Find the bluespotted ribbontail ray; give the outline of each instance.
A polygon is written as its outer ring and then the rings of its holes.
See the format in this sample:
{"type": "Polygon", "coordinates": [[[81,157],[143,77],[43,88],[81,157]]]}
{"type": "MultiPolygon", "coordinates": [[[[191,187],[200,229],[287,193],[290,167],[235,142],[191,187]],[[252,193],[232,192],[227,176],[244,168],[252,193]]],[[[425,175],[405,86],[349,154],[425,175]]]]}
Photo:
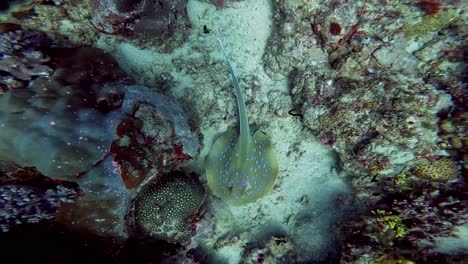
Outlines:
{"type": "Polygon", "coordinates": [[[228,59],[222,43],[220,39],[218,39],[220,45],[227,63],[234,87],[237,100],[239,123],[238,129],[234,128],[229,129],[216,140],[209,153],[206,162],[206,169],[208,185],[214,194],[232,204],[240,205],[255,201],[268,193],[272,190],[278,174],[278,165],[269,137],[260,131],[256,131],[253,137],[251,134],[243,95],[231,64],[228,59]]]}

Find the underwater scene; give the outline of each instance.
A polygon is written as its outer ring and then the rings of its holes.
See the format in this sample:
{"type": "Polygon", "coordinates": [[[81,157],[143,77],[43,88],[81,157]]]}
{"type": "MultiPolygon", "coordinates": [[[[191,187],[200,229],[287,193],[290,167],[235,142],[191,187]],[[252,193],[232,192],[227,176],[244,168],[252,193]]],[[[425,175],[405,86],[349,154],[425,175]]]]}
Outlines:
{"type": "Polygon", "coordinates": [[[273,264],[309,263],[314,264],[379,264],[468,263],[468,130],[468,67],[468,4],[462,0],[109,0],[0,0],[0,241],[1,263],[74,263],[273,264]]]}

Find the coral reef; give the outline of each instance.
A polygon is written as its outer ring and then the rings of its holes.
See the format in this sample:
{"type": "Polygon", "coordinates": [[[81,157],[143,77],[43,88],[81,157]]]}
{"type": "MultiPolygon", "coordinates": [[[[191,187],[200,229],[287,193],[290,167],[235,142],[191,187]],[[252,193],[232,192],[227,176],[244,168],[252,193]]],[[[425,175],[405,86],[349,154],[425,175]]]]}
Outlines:
{"type": "Polygon", "coordinates": [[[106,0],[96,2],[95,10],[93,13],[92,24],[99,30],[107,34],[119,35],[133,41],[141,46],[153,45],[154,41],[162,47],[157,48],[165,51],[169,51],[186,40],[190,28],[190,24],[186,10],[187,0],[166,1],[166,0],[151,1],[147,0],[133,1],[106,0]]]}
{"type": "Polygon", "coordinates": [[[402,224],[407,229],[406,233],[402,236],[404,240],[409,241],[418,246],[420,251],[431,245],[436,237],[451,236],[455,228],[468,223],[468,203],[463,197],[463,191],[457,190],[460,186],[444,188],[446,186],[428,185],[426,186],[421,186],[422,190],[409,194],[404,198],[395,199],[391,208],[402,220],[402,224]]]}
{"type": "Polygon", "coordinates": [[[60,181],[54,180],[43,175],[31,167],[23,167],[11,162],[0,161],[0,233],[9,231],[17,226],[24,224],[33,224],[49,220],[56,219],[58,208],[64,203],[74,203],[79,193],[78,185],[71,182],[60,181]]]}
{"type": "Polygon", "coordinates": [[[180,168],[188,163],[192,158],[196,156],[199,150],[198,128],[194,126],[189,117],[176,100],[169,97],[152,92],[149,88],[137,85],[126,85],[114,84],[102,87],[100,99],[104,100],[109,95],[120,95],[124,98],[118,111],[125,114],[117,124],[116,129],[117,138],[113,140],[109,150],[114,155],[113,160],[119,168],[120,174],[127,188],[135,188],[146,178],[156,173],[163,173],[180,168]]]}
{"type": "MultiPolygon", "coordinates": [[[[53,205],[61,202],[55,199],[54,196],[50,197],[50,193],[45,193],[32,187],[9,185],[0,186],[0,203],[2,206],[0,213],[0,232],[8,232],[13,226],[29,223],[37,223],[41,221],[49,220],[55,218],[55,210],[57,208],[53,205]]],[[[58,191],[61,192],[60,187],[58,191]]]]}
{"type": "Polygon", "coordinates": [[[405,25],[403,28],[404,33],[409,37],[422,35],[433,32],[437,32],[442,30],[446,28],[460,18],[460,15],[456,12],[451,9],[448,13],[433,15],[435,16],[425,16],[420,22],[412,24],[405,25]]]}
{"type": "Polygon", "coordinates": [[[7,90],[22,88],[27,87],[30,81],[38,76],[50,76],[52,69],[46,64],[49,60],[48,56],[40,51],[50,44],[50,40],[47,38],[46,34],[38,31],[28,30],[21,29],[17,24],[8,24],[4,23],[0,25],[0,95],[7,90]]]}
{"type": "MultiPolygon", "coordinates": [[[[38,169],[19,170],[13,178],[0,161],[0,216],[1,240],[21,241],[17,247],[61,251],[62,247],[18,240],[17,236],[41,228],[52,234],[77,233],[79,247],[74,252],[97,245],[79,238],[88,232],[114,245],[99,253],[119,262],[141,261],[151,263],[225,263],[389,263],[466,262],[466,257],[436,247],[442,237],[455,239],[458,227],[467,224],[466,183],[467,154],[466,107],[466,9],[461,1],[402,1],[205,0],[195,1],[93,0],[1,1],[0,10],[14,5],[0,19],[17,24],[0,23],[0,160],[7,159],[38,169]],[[200,151],[200,140],[209,147],[214,136],[236,121],[230,85],[217,79],[226,70],[214,45],[218,31],[225,35],[227,47],[232,48],[233,67],[240,66],[239,83],[245,87],[246,103],[254,125],[270,133],[281,166],[273,190],[262,199],[245,206],[231,208],[218,199],[204,201],[205,192],[196,175],[180,171],[200,171],[208,151],[200,151]],[[93,47],[96,43],[110,51],[140,84],[135,86],[109,54],[93,47]],[[79,183],[82,194],[78,197],[76,188],[60,178],[79,183]],[[54,178],[41,180],[40,172],[54,178]],[[353,193],[348,188],[346,179],[352,183],[353,193]]],[[[107,262],[99,257],[84,262],[107,262]]]]}
{"type": "Polygon", "coordinates": [[[345,225],[341,225],[338,232],[342,236],[348,236],[346,246],[343,251],[343,258],[348,263],[356,263],[358,259],[376,259],[386,252],[392,252],[417,263],[426,262],[428,258],[433,258],[439,261],[446,261],[451,258],[450,254],[439,253],[436,249],[436,240],[441,237],[455,237],[457,228],[468,223],[467,202],[465,198],[467,192],[466,187],[461,182],[443,183],[413,178],[397,181],[391,177],[381,179],[378,183],[380,190],[374,189],[374,199],[368,201],[368,208],[375,208],[370,214],[355,218],[345,225]]]}
{"type": "Polygon", "coordinates": [[[371,264],[414,264],[416,263],[412,261],[400,256],[396,254],[386,254],[382,256],[372,261],[371,260],[371,264]]]}
{"type": "MultiPolygon", "coordinates": [[[[419,4],[405,5],[389,2],[382,5],[328,1],[319,5],[312,1],[305,3],[279,1],[274,1],[276,8],[274,18],[278,30],[270,40],[264,58],[264,64],[267,74],[274,79],[290,78],[292,84],[291,93],[296,114],[301,115],[303,124],[317,136],[321,143],[335,150],[339,154],[345,172],[354,175],[354,186],[358,189],[366,185],[366,177],[380,174],[396,174],[406,166],[411,165],[420,157],[446,155],[445,148],[441,146],[438,131],[439,118],[435,113],[453,111],[453,102],[458,103],[456,107],[462,107],[466,91],[462,88],[463,71],[461,51],[464,38],[462,8],[455,3],[447,5],[435,14],[424,15],[427,10],[419,4]],[[434,30],[453,35],[450,39],[433,34],[432,27],[422,27],[422,31],[411,30],[411,34],[404,28],[419,27],[412,22],[421,17],[432,20],[443,19],[434,30]],[[321,8],[324,4],[333,8],[321,8]],[[403,16],[403,20],[394,19],[403,16]]],[[[464,160],[459,154],[455,160],[464,160]]],[[[459,135],[455,145],[461,141],[459,135]]]]}
{"type": "Polygon", "coordinates": [[[40,30],[47,33],[49,37],[57,43],[66,44],[70,46],[75,46],[90,45],[96,42],[97,31],[90,22],[91,13],[93,9],[93,0],[74,1],[68,0],[53,1],[43,0],[27,0],[17,2],[15,6],[6,14],[1,17],[1,20],[19,24],[25,28],[40,30]]]}
{"type": "Polygon", "coordinates": [[[275,0],[274,20],[277,30],[269,42],[264,57],[264,68],[271,78],[280,80],[288,77],[291,82],[290,92],[294,107],[294,112],[322,144],[337,152],[345,174],[350,177],[355,194],[367,207],[368,215],[340,225],[340,234],[344,236],[342,263],[367,263],[394,260],[421,262],[435,256],[440,260],[451,259],[447,254],[438,253],[434,248],[434,236],[455,236],[455,228],[466,223],[465,202],[462,197],[466,194],[458,167],[467,158],[463,149],[466,132],[461,124],[465,113],[466,96],[463,51],[463,43],[466,38],[464,8],[460,1],[439,4],[427,1],[417,1],[413,3],[380,2],[310,1],[306,2],[275,0]]]}
{"type": "Polygon", "coordinates": [[[129,212],[127,216],[127,225],[131,233],[147,235],[155,238],[173,243],[185,243],[189,242],[191,237],[195,235],[195,231],[192,225],[192,219],[196,214],[204,199],[205,193],[202,184],[196,179],[197,175],[193,174],[188,175],[182,172],[176,171],[165,174],[156,174],[150,181],[144,185],[134,198],[129,212]]]}
{"type": "Polygon", "coordinates": [[[451,180],[456,179],[458,175],[458,170],[457,166],[455,162],[449,158],[445,157],[440,158],[429,162],[424,162],[417,165],[412,168],[412,173],[417,177],[430,180],[439,181],[445,182],[451,180]]]}
{"type": "MultiPolygon", "coordinates": [[[[91,47],[72,48],[52,47],[44,34],[31,30],[25,31],[15,24],[1,24],[0,29],[6,32],[1,46],[3,58],[9,54],[21,54],[38,49],[47,58],[48,76],[32,76],[27,81],[27,87],[8,88],[0,95],[0,123],[2,128],[0,138],[1,159],[14,161],[22,165],[35,166],[40,172],[57,179],[63,179],[79,182],[85,194],[75,203],[59,207],[51,200],[62,195],[45,190],[5,189],[5,195],[17,192],[37,194],[39,207],[47,204],[52,210],[44,212],[44,219],[58,218],[72,228],[85,228],[104,235],[123,237],[123,218],[125,201],[130,194],[125,188],[135,188],[148,176],[180,167],[198,153],[199,145],[197,128],[177,102],[169,97],[158,94],[146,87],[133,85],[112,56],[100,49],[91,47]],[[131,119],[140,126],[127,126],[131,119]]],[[[2,76],[13,73],[1,71],[2,76]]],[[[14,213],[8,213],[14,218],[14,213]]]]}
{"type": "Polygon", "coordinates": [[[425,86],[415,83],[408,86],[396,85],[388,79],[386,81],[364,82],[343,78],[336,79],[332,85],[325,84],[315,85],[313,80],[323,80],[323,77],[317,77],[307,73],[300,80],[307,80],[296,84],[293,90],[293,99],[300,104],[302,109],[308,109],[304,114],[303,123],[317,133],[317,137],[322,143],[331,147],[339,153],[346,171],[356,174],[378,171],[397,172],[416,156],[441,151],[437,145],[438,138],[437,131],[437,118],[431,114],[439,108],[438,102],[445,100],[444,95],[425,86]],[[420,97],[415,91],[427,94],[420,97]],[[303,103],[300,98],[308,98],[303,103]]]}
{"type": "MultiPolygon", "coordinates": [[[[124,178],[128,178],[132,174],[141,180],[157,172],[152,166],[163,168],[167,164],[175,168],[198,153],[198,134],[181,107],[172,99],[152,92],[147,87],[118,85],[103,87],[104,84],[126,80],[126,73],[122,71],[114,58],[98,48],[84,47],[82,48],[54,48],[47,51],[53,73],[48,79],[40,78],[30,82],[28,89],[15,89],[7,92],[0,97],[1,104],[0,108],[3,131],[0,135],[2,158],[14,160],[19,163],[34,166],[47,175],[62,178],[83,174],[96,165],[110,152],[117,155],[115,160],[120,167],[124,178]],[[130,115],[142,123],[140,127],[121,128],[125,125],[119,126],[120,131],[115,131],[121,120],[130,115]],[[39,158],[38,153],[47,150],[50,156],[39,158]],[[115,133],[119,132],[122,139],[113,141],[115,133]],[[149,153],[147,158],[135,153],[149,153]],[[132,144],[126,146],[126,142],[130,139],[132,144]],[[127,158],[129,163],[123,164],[127,158]],[[145,164],[155,164],[150,167],[145,164]]],[[[24,41],[34,43],[42,39],[31,37],[24,41]]],[[[4,44],[3,49],[7,51],[13,49],[4,44]]],[[[33,48],[40,44],[27,44],[33,48]]],[[[135,187],[137,183],[131,183],[131,188],[135,187]]],[[[16,50],[22,50],[19,44],[16,50]]]]}
{"type": "Polygon", "coordinates": [[[461,175],[463,175],[465,180],[467,180],[468,162],[468,155],[467,151],[468,141],[468,131],[466,125],[468,121],[468,113],[466,110],[456,109],[451,112],[440,114],[441,118],[439,125],[440,130],[439,135],[442,141],[439,143],[442,148],[446,149],[449,154],[453,157],[461,161],[462,168],[461,169],[461,175]]]}

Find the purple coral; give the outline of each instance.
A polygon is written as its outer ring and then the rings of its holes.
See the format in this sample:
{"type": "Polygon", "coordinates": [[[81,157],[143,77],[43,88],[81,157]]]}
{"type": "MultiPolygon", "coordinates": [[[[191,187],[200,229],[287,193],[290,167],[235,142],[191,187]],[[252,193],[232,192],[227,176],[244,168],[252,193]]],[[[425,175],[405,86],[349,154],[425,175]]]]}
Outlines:
{"type": "Polygon", "coordinates": [[[464,225],[468,223],[468,202],[462,197],[462,193],[455,189],[447,190],[439,187],[444,185],[435,184],[424,187],[421,192],[414,192],[404,199],[400,200],[394,200],[392,209],[397,212],[408,230],[409,235],[405,238],[424,248],[424,243],[430,245],[438,237],[445,237],[454,236],[453,232],[455,228],[464,225]]]}
{"type": "Polygon", "coordinates": [[[37,188],[29,186],[15,185],[12,184],[0,186],[0,232],[7,232],[16,225],[38,223],[42,221],[50,220],[55,218],[55,213],[58,206],[62,203],[66,203],[73,202],[77,195],[75,190],[59,186],[55,190],[50,189],[45,192],[37,188]]]}

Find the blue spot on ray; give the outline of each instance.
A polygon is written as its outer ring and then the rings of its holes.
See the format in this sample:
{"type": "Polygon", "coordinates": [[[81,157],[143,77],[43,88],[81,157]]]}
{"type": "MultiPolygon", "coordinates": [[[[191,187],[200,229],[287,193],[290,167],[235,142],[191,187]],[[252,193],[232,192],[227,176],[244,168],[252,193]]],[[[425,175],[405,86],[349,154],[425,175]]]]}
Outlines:
{"type": "Polygon", "coordinates": [[[226,148],[224,138],[230,138],[236,133],[234,129],[230,129],[216,141],[207,158],[207,176],[208,184],[215,195],[227,200],[234,204],[243,204],[255,201],[270,192],[273,187],[277,175],[278,169],[277,161],[273,154],[269,140],[263,133],[258,132],[253,135],[254,140],[250,140],[250,152],[240,156],[239,147],[239,142],[236,142],[235,146],[231,148],[226,148]],[[260,143],[264,143],[264,151],[259,151],[261,147],[260,143]],[[252,150],[256,148],[256,153],[252,150]]]}
{"type": "MultiPolygon", "coordinates": [[[[252,202],[262,197],[271,191],[274,185],[278,171],[278,165],[268,137],[258,130],[252,137],[249,126],[247,113],[243,96],[233,69],[225,54],[224,54],[233,83],[236,95],[239,117],[239,129],[231,128],[217,139],[208,155],[206,162],[206,169],[208,185],[215,195],[228,201],[234,204],[244,204],[252,202]]],[[[224,50],[222,43],[220,42],[221,46],[224,50]]]]}

